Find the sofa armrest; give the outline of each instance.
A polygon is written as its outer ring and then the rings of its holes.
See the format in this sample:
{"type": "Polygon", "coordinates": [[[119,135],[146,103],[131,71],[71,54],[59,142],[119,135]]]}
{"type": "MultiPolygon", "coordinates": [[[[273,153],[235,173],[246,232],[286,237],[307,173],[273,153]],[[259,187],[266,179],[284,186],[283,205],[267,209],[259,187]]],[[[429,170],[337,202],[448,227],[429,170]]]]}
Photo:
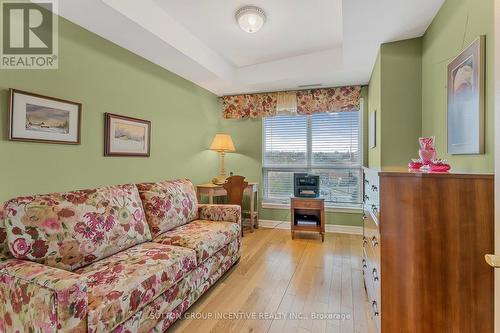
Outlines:
{"type": "Polygon", "coordinates": [[[15,259],[9,259],[0,263],[0,332],[73,332],[87,332],[87,310],[88,306],[87,291],[87,280],[78,274],[32,262],[15,259]]]}
{"type": "Polygon", "coordinates": [[[234,223],[241,224],[241,207],[238,205],[233,205],[201,204],[198,208],[198,212],[199,218],[204,220],[219,221],[230,222],[234,223]]]}

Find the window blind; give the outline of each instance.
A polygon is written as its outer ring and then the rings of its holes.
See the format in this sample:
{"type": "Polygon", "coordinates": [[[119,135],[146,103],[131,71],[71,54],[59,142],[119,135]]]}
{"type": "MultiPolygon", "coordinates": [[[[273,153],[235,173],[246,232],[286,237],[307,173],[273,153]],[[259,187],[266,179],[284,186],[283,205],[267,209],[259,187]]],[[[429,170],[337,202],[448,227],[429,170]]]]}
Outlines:
{"type": "Polygon", "coordinates": [[[274,167],[297,167],[299,166],[306,167],[307,163],[307,117],[303,116],[277,116],[264,119],[264,166],[274,167]]]}
{"type": "Polygon", "coordinates": [[[360,130],[359,111],[350,112],[324,113],[307,116],[291,115],[282,115],[263,119],[263,162],[264,202],[288,203],[290,197],[293,193],[293,172],[307,172],[320,175],[320,189],[321,195],[327,203],[339,205],[346,205],[358,204],[361,200],[361,193],[360,130]]]}

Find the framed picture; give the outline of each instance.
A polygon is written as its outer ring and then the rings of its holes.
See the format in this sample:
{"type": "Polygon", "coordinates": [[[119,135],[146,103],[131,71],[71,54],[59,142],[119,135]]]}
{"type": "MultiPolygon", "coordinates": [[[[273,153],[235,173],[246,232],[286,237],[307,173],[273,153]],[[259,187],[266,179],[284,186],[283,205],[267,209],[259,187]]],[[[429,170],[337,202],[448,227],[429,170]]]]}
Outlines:
{"type": "Polygon", "coordinates": [[[480,36],[466,49],[448,65],[448,97],[447,120],[447,132],[448,154],[484,154],[484,111],[485,101],[484,97],[485,91],[485,36],[480,36]]]}
{"type": "Polygon", "coordinates": [[[149,121],[113,114],[107,113],[105,115],[105,156],[127,156],[150,157],[150,152],[151,122],[149,121]]]}
{"type": "Polygon", "coordinates": [[[376,146],[376,115],[377,111],[375,110],[369,114],[369,129],[368,127],[369,135],[369,148],[375,148],[376,146]]]}
{"type": "Polygon", "coordinates": [[[9,140],[14,141],[23,141],[47,143],[70,144],[80,144],[81,112],[83,107],[80,103],[49,97],[14,89],[9,89],[9,140]]]}

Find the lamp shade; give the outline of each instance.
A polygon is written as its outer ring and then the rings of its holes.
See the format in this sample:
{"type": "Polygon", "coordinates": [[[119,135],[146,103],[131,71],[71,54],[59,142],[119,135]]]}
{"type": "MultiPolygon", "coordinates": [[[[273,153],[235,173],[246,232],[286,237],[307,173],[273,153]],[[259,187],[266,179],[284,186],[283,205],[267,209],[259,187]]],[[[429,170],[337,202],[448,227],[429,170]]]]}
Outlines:
{"type": "Polygon", "coordinates": [[[235,152],[235,148],[234,144],[230,135],[226,134],[216,134],[211,144],[210,149],[215,151],[222,152],[235,152]]]}

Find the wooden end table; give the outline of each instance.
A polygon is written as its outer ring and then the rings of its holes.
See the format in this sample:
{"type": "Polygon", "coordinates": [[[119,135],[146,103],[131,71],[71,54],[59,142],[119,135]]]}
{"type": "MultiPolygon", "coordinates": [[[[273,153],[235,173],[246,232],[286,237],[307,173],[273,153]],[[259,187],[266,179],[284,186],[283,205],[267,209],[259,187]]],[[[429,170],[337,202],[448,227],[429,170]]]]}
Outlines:
{"type": "Polygon", "coordinates": [[[317,232],[320,234],[322,242],[324,242],[325,224],[324,198],[314,198],[292,197],[291,200],[291,231],[292,239],[295,239],[295,231],[317,232]]]}

